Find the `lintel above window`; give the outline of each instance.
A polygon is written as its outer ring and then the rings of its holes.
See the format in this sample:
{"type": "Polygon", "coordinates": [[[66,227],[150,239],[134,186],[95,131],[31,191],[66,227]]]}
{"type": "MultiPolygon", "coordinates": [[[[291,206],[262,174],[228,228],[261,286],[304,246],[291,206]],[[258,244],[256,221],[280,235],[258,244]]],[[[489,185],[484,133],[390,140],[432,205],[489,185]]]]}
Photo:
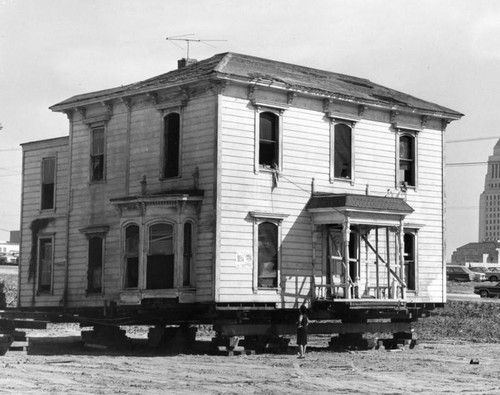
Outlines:
{"type": "Polygon", "coordinates": [[[95,226],[90,226],[85,228],[79,229],[79,233],[80,232],[88,237],[95,235],[102,235],[106,234],[109,230],[109,226],[107,225],[97,225],[95,226]]]}
{"type": "Polygon", "coordinates": [[[252,217],[257,221],[262,221],[269,220],[280,223],[289,216],[288,214],[276,213],[265,212],[257,211],[250,211],[249,214],[252,217]]]}
{"type": "Polygon", "coordinates": [[[281,110],[281,111],[289,109],[289,105],[285,103],[274,101],[258,99],[252,99],[251,101],[253,105],[257,107],[262,107],[277,110],[281,110]]]}
{"type": "Polygon", "coordinates": [[[331,111],[327,111],[325,115],[333,121],[333,122],[340,123],[346,123],[351,125],[351,127],[354,127],[357,122],[362,118],[353,114],[347,114],[331,111]]]}

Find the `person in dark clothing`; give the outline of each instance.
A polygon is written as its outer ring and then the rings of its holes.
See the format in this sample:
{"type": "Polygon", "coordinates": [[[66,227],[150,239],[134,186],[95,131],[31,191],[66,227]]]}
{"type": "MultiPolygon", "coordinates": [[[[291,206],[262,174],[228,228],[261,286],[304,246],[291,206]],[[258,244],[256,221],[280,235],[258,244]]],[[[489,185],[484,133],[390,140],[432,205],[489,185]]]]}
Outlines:
{"type": "Polygon", "coordinates": [[[297,323],[297,344],[299,348],[299,354],[298,358],[305,358],[305,356],[307,345],[308,330],[307,329],[309,322],[307,313],[307,309],[305,305],[302,305],[299,310],[300,312],[299,317],[297,323]]]}

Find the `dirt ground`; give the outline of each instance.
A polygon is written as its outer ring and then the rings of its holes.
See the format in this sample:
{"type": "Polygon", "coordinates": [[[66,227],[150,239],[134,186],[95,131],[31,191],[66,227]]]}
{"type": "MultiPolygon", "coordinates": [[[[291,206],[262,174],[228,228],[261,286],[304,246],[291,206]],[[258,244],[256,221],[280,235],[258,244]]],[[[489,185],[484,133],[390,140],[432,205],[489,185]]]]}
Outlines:
{"type": "MultiPolygon", "coordinates": [[[[0,358],[0,393],[13,394],[191,394],[321,394],[437,394],[456,393],[479,394],[500,394],[500,344],[479,344],[456,341],[422,342],[412,350],[384,350],[333,352],[326,349],[329,338],[312,337],[307,359],[296,359],[293,337],[288,353],[232,356],[215,356],[204,353],[171,355],[152,353],[145,348],[116,352],[82,347],[54,349],[50,355],[28,355],[25,351],[18,352],[10,351],[0,358]],[[472,359],[476,359],[477,364],[470,364],[472,359]]],[[[45,332],[31,331],[28,336],[71,336],[80,334],[77,326],[62,326],[53,325],[45,332]]],[[[139,338],[144,337],[144,332],[131,330],[129,336],[139,338]]],[[[197,342],[201,346],[208,344],[209,336],[201,336],[197,342]]]]}

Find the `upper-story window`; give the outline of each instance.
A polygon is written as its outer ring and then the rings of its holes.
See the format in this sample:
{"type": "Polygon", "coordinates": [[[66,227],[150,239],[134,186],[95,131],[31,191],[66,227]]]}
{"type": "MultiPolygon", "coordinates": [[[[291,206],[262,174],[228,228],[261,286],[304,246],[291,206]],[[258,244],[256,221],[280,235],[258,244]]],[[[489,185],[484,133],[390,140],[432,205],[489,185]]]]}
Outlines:
{"type": "Polygon", "coordinates": [[[88,241],[88,268],[87,289],[87,293],[102,293],[103,264],[103,254],[104,250],[103,247],[104,241],[101,236],[91,236],[88,241]]]}
{"type": "Polygon", "coordinates": [[[279,116],[271,112],[263,112],[259,114],[259,165],[272,168],[279,168],[279,116]]]}
{"type": "Polygon", "coordinates": [[[54,209],[55,205],[55,164],[56,162],[55,157],[50,157],[48,158],[43,158],[42,161],[41,198],[41,209],[43,210],[54,209]]]}
{"type": "Polygon", "coordinates": [[[92,128],[91,133],[91,164],[90,177],[91,181],[100,181],[104,180],[104,176],[105,172],[104,170],[105,164],[105,142],[104,127],[100,127],[92,128]]]}
{"type": "Polygon", "coordinates": [[[179,176],[180,158],[180,114],[176,113],[170,113],[164,117],[163,154],[163,163],[162,176],[165,178],[170,178],[179,176]]]}
{"type": "Polygon", "coordinates": [[[334,159],[333,168],[334,178],[348,179],[352,179],[352,128],[348,125],[343,123],[339,123],[334,125],[334,159]]]}
{"type": "Polygon", "coordinates": [[[407,186],[416,187],[416,139],[414,135],[408,133],[404,133],[399,136],[399,173],[398,186],[407,186]]]}

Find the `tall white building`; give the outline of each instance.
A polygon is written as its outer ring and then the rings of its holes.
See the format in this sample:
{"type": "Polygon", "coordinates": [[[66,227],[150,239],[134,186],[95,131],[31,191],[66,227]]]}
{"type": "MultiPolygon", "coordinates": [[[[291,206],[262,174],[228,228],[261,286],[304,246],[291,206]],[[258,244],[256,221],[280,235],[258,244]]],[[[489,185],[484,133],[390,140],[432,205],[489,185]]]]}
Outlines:
{"type": "Polygon", "coordinates": [[[485,180],[485,187],[483,192],[480,196],[479,238],[479,242],[486,241],[493,241],[500,240],[500,140],[495,144],[493,155],[488,158],[488,168],[485,180]]]}

